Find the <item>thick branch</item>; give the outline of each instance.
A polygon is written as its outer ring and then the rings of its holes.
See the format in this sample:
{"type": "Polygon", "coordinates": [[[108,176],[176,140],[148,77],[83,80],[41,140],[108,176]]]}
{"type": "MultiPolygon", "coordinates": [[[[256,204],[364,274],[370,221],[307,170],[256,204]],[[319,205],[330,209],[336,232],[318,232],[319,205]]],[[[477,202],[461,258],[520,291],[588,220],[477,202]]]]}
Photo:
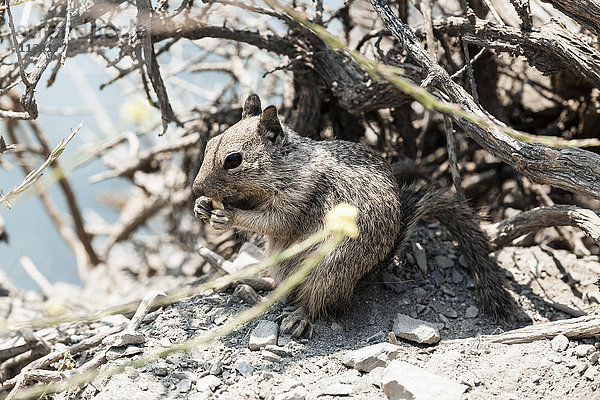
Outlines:
{"type": "Polygon", "coordinates": [[[464,110],[488,122],[488,127],[484,128],[454,115],[452,117],[468,136],[489,152],[536,182],[548,184],[570,191],[600,198],[600,155],[576,148],[554,149],[521,141],[510,137],[492,124],[501,125],[499,121],[494,120],[476,104],[470,94],[452,80],[447,72],[429,56],[412,30],[398,19],[384,0],[371,0],[372,5],[382,18],[386,25],[411,57],[428,73],[428,82],[437,89],[445,92],[451,102],[457,103],[464,110]]]}
{"type": "Polygon", "coordinates": [[[574,206],[562,205],[555,205],[553,206],[541,207],[523,212],[492,225],[487,228],[489,237],[494,247],[498,249],[503,247],[510,243],[515,239],[530,232],[533,232],[543,228],[562,226],[571,226],[579,228],[583,231],[600,246],[600,217],[592,211],[574,206]]]}
{"type": "Polygon", "coordinates": [[[600,3],[596,0],[541,0],[544,2],[552,4],[557,9],[572,18],[583,26],[587,28],[598,36],[600,36],[600,3]]]}

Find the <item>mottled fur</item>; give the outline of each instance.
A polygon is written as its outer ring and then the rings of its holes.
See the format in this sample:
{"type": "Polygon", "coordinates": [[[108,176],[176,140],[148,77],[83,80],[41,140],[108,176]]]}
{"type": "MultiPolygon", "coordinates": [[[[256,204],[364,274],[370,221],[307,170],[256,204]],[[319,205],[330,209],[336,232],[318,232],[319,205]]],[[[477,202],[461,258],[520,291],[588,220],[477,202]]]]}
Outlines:
{"type": "MultiPolygon", "coordinates": [[[[348,304],[357,282],[369,271],[404,247],[410,233],[419,219],[425,216],[434,217],[447,227],[458,241],[476,282],[478,295],[486,310],[496,318],[505,319],[514,311],[514,303],[503,285],[503,276],[496,264],[488,257],[489,245],[470,209],[448,192],[435,188],[417,189],[398,186],[386,161],[374,151],[361,144],[342,141],[316,141],[300,136],[287,127],[280,124],[274,107],[269,107],[261,113],[258,97],[252,96],[245,102],[244,119],[207,143],[204,161],[194,184],[194,192],[199,195],[223,200],[227,211],[210,216],[205,209],[204,218],[219,229],[233,227],[265,234],[269,252],[283,249],[321,229],[325,214],[334,206],[344,201],[358,207],[359,238],[346,240],[319,264],[291,295],[292,300],[305,307],[311,319],[334,312],[348,304]],[[240,153],[244,159],[238,167],[225,170],[223,166],[224,159],[232,153],[240,153]]],[[[302,261],[304,254],[274,266],[269,273],[279,282],[286,278],[302,261]]]]}

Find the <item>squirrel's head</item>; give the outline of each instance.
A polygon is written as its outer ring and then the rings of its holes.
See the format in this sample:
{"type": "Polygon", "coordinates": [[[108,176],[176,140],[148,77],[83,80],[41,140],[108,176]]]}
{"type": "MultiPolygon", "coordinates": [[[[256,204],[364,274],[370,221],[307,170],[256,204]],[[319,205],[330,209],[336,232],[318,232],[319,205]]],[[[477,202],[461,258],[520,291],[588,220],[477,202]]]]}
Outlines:
{"type": "Polygon", "coordinates": [[[245,100],[241,120],[221,134],[211,139],[207,144],[202,165],[193,185],[193,191],[198,196],[204,196],[220,200],[238,208],[250,208],[259,203],[276,190],[270,179],[278,160],[285,154],[288,140],[288,134],[282,126],[279,120],[276,107],[270,105],[261,111],[261,103],[258,95],[252,94],[245,100]]]}

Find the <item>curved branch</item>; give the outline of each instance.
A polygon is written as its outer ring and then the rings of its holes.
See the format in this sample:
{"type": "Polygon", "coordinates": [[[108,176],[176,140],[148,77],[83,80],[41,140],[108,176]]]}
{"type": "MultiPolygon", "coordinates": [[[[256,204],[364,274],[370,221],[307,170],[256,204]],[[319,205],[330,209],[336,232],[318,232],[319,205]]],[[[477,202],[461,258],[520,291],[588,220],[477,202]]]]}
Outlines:
{"type": "Polygon", "coordinates": [[[489,123],[483,128],[455,115],[450,115],[467,135],[489,152],[536,182],[550,185],[600,199],[600,155],[577,148],[554,149],[526,142],[512,138],[500,130],[496,125],[503,126],[501,122],[497,121],[477,105],[470,94],[462,87],[453,81],[447,72],[429,56],[410,27],[397,18],[385,0],[370,0],[373,6],[400,44],[407,52],[428,74],[426,81],[435,88],[445,93],[450,101],[457,104],[464,110],[489,123]]]}
{"type": "Polygon", "coordinates": [[[530,210],[525,211],[492,225],[486,228],[490,241],[495,249],[499,249],[509,244],[515,239],[526,234],[545,228],[560,226],[571,226],[579,228],[600,246],[600,217],[592,211],[574,206],[562,205],[554,205],[552,206],[540,207],[530,210]]]}

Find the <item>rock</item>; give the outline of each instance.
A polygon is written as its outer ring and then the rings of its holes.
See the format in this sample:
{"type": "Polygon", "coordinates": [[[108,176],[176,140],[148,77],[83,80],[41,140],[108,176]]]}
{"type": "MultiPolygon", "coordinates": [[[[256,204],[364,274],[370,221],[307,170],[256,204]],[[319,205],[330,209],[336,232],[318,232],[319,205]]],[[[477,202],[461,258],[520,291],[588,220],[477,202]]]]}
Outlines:
{"type": "Polygon", "coordinates": [[[589,359],[592,364],[597,363],[600,357],[600,352],[598,351],[594,351],[596,352],[591,353],[589,357],[589,359]]]}
{"type": "Polygon", "coordinates": [[[377,367],[384,367],[393,359],[398,355],[399,346],[384,342],[364,347],[360,349],[349,351],[343,354],[341,360],[344,365],[357,369],[360,371],[369,372],[377,367]]]}
{"type": "Polygon", "coordinates": [[[159,362],[155,364],[154,363],[153,370],[154,374],[158,376],[165,376],[168,374],[168,370],[169,368],[167,363],[165,362],[159,362]]]}
{"type": "Polygon", "coordinates": [[[333,322],[331,325],[331,329],[334,333],[338,334],[342,334],[344,331],[344,330],[343,326],[336,322],[333,322]]]}
{"type": "Polygon", "coordinates": [[[396,336],[419,343],[432,344],[439,342],[440,338],[439,331],[431,324],[421,320],[414,319],[407,315],[399,313],[397,315],[393,325],[393,331],[396,336]]]}
{"type": "Polygon", "coordinates": [[[373,369],[368,373],[367,378],[371,384],[372,384],[377,387],[381,387],[381,379],[383,375],[383,373],[385,369],[384,367],[377,367],[373,369]]]}
{"type": "Polygon", "coordinates": [[[159,341],[160,346],[167,348],[172,346],[171,340],[167,337],[161,337],[159,341]]]}
{"type": "Polygon", "coordinates": [[[262,358],[265,360],[275,363],[281,362],[282,360],[281,356],[278,355],[269,351],[263,350],[262,354],[262,358]]]}
{"type": "Polygon", "coordinates": [[[218,361],[216,361],[210,366],[209,373],[216,376],[221,374],[222,372],[222,362],[218,361]]]}
{"type": "Polygon", "coordinates": [[[452,273],[451,277],[452,283],[457,284],[461,283],[463,280],[464,279],[463,274],[456,270],[455,269],[452,273]]]}
{"type": "Polygon", "coordinates": [[[352,392],[352,386],[348,384],[342,384],[339,383],[327,385],[327,387],[318,393],[317,397],[324,396],[349,396],[352,392]]]}
{"type": "Polygon", "coordinates": [[[378,332],[372,335],[365,340],[369,343],[377,343],[386,340],[386,336],[384,332],[382,331],[378,331],[378,332]]]}
{"type": "Polygon", "coordinates": [[[293,355],[293,353],[290,349],[283,347],[275,345],[266,345],[263,349],[283,357],[288,357],[293,355]]]}
{"type": "Polygon", "coordinates": [[[598,369],[595,367],[588,367],[583,375],[583,377],[591,381],[593,381],[595,380],[597,375],[598,375],[598,369]]]}
{"type": "Polygon", "coordinates": [[[179,382],[178,382],[176,386],[178,391],[182,393],[186,393],[190,391],[192,383],[193,382],[189,379],[183,379],[179,382]]]}
{"type": "Polygon", "coordinates": [[[130,356],[137,354],[139,354],[143,352],[142,348],[135,346],[128,346],[127,348],[119,347],[110,348],[106,353],[107,360],[114,360],[118,358],[130,356]]]}
{"type": "Polygon", "coordinates": [[[595,347],[593,345],[585,344],[580,344],[582,345],[577,345],[575,348],[575,353],[577,357],[584,357],[590,354],[595,351],[595,347]]]}
{"type": "Polygon", "coordinates": [[[426,253],[423,247],[420,243],[414,242],[412,244],[412,252],[418,267],[420,271],[423,275],[426,275],[428,270],[426,253]]]}
{"type": "Polygon", "coordinates": [[[251,375],[254,371],[254,367],[247,362],[242,360],[238,360],[234,363],[234,367],[242,376],[247,376],[251,375]]]}
{"type": "Polygon", "coordinates": [[[214,392],[222,383],[221,379],[213,375],[208,375],[199,379],[196,384],[196,389],[201,392],[211,390],[209,391],[214,392]]]}
{"type": "Polygon", "coordinates": [[[308,393],[307,393],[306,389],[302,386],[297,386],[292,389],[286,392],[281,393],[277,395],[274,399],[275,400],[304,400],[308,393]]]}
{"type": "Polygon", "coordinates": [[[454,319],[458,317],[458,315],[455,309],[453,308],[449,308],[445,310],[443,314],[447,317],[449,318],[453,318],[454,319]]]}
{"type": "Polygon", "coordinates": [[[443,376],[437,375],[423,369],[402,361],[394,360],[384,370],[381,383],[384,392],[390,400],[399,400],[403,399],[420,400],[460,400],[467,387],[443,376]]]}
{"type": "Polygon", "coordinates": [[[250,350],[259,350],[267,345],[277,345],[278,327],[277,323],[271,321],[265,320],[260,320],[257,326],[252,330],[249,341],[249,346],[250,350]]]}
{"type": "Polygon", "coordinates": [[[102,343],[111,347],[120,347],[130,345],[142,344],[145,343],[145,339],[144,335],[138,332],[131,330],[126,329],[126,330],[120,332],[109,336],[103,339],[102,343]]]}
{"type": "Polygon", "coordinates": [[[447,257],[440,255],[439,255],[434,258],[435,264],[444,269],[454,266],[454,261],[447,257]]]}
{"type": "Polygon", "coordinates": [[[565,351],[568,347],[569,343],[569,339],[564,335],[563,334],[559,334],[552,339],[550,343],[553,350],[560,352],[561,352],[565,351]]]}
{"type": "Polygon", "coordinates": [[[479,310],[476,306],[472,305],[468,307],[465,312],[465,318],[469,318],[470,319],[477,317],[479,310]]]}

